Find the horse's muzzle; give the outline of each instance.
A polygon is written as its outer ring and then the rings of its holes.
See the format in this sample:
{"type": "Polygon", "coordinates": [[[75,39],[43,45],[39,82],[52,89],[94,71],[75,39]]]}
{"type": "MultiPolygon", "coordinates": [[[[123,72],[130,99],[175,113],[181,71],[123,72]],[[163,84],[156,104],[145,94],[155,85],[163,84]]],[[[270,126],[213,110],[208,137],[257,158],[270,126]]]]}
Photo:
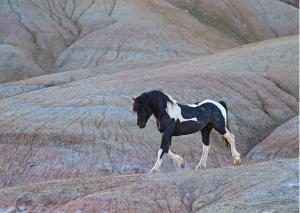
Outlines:
{"type": "Polygon", "coordinates": [[[141,129],[145,128],[146,124],[147,123],[137,123],[137,124],[141,129]]]}

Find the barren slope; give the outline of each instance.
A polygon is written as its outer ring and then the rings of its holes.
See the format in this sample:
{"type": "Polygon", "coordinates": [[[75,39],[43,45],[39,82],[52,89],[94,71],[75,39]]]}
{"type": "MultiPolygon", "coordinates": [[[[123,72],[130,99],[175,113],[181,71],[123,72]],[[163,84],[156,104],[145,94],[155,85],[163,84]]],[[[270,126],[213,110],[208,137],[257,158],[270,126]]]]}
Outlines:
{"type": "Polygon", "coordinates": [[[261,142],[257,145],[248,153],[246,157],[251,160],[258,161],[274,159],[279,158],[291,158],[299,156],[299,116],[297,116],[292,119],[284,123],[278,127],[267,137],[261,142]]]}
{"type": "Polygon", "coordinates": [[[47,212],[96,212],[210,212],[299,212],[299,187],[298,178],[299,166],[298,159],[280,161],[260,163],[249,166],[233,167],[218,169],[214,169],[198,172],[185,170],[179,173],[170,173],[162,175],[132,175],[102,178],[89,178],[62,180],[42,183],[25,186],[0,189],[0,212],[12,211],[47,212]]]}
{"type": "MultiPolygon", "coordinates": [[[[141,130],[135,125],[136,117],[131,111],[131,97],[151,89],[164,88],[177,99],[181,102],[189,103],[206,99],[223,100],[229,105],[229,121],[232,132],[236,135],[238,149],[241,153],[243,159],[246,153],[272,132],[274,128],[298,114],[298,102],[294,96],[281,89],[269,79],[263,77],[263,73],[273,70],[280,64],[293,73],[298,72],[298,37],[288,37],[251,45],[217,54],[198,58],[184,62],[153,69],[134,70],[108,75],[89,78],[66,84],[34,90],[23,94],[0,100],[0,151],[1,159],[0,182],[2,186],[15,185],[62,178],[147,172],[153,164],[160,141],[160,134],[157,132],[153,118],[145,130],[141,130]]],[[[180,154],[184,154],[188,169],[194,167],[200,159],[202,142],[200,134],[174,138],[171,149],[180,154]]],[[[221,139],[217,134],[213,132],[212,147],[208,160],[208,167],[217,167],[232,164],[232,160],[221,139]]],[[[176,166],[167,157],[163,164],[163,171],[174,170],[176,166]]],[[[48,81],[43,77],[42,82],[48,81]]]]}
{"type": "Polygon", "coordinates": [[[181,57],[195,55],[205,55],[217,51],[233,47],[239,45],[236,41],[227,36],[198,22],[182,11],[162,0],[88,0],[84,1],[76,0],[37,0],[31,1],[9,0],[1,0],[0,8],[0,82],[13,81],[39,75],[84,68],[101,67],[107,64],[114,64],[140,65],[152,62],[175,59],[181,57]]]}
{"type": "Polygon", "coordinates": [[[233,38],[245,43],[264,40],[279,37],[291,35],[297,35],[299,32],[299,28],[298,17],[299,9],[278,0],[212,0],[166,0],[182,9],[183,9],[204,24],[216,29],[233,38]]]}

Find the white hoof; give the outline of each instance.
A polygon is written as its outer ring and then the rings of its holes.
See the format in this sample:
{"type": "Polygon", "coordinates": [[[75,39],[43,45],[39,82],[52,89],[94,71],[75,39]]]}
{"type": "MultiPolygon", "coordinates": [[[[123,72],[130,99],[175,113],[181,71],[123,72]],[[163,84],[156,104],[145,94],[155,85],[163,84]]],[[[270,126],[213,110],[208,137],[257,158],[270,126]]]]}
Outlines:
{"type": "Polygon", "coordinates": [[[238,156],[236,156],[234,157],[233,158],[234,163],[236,166],[240,166],[241,164],[241,158],[238,156]]]}
{"type": "Polygon", "coordinates": [[[148,173],[159,172],[159,169],[158,169],[154,167],[150,170],[150,172],[148,173]]]}
{"type": "Polygon", "coordinates": [[[185,168],[185,161],[182,159],[181,161],[177,163],[177,166],[180,168],[185,168]]]}
{"type": "Polygon", "coordinates": [[[204,164],[200,164],[196,166],[195,170],[198,171],[200,168],[200,170],[204,170],[206,167],[206,165],[204,164]]]}

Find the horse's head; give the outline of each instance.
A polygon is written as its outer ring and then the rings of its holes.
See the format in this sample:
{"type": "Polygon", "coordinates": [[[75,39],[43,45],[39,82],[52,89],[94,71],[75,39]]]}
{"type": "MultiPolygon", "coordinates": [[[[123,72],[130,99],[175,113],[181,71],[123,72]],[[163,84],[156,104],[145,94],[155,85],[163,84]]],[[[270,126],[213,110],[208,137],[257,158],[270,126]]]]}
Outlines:
{"type": "Polygon", "coordinates": [[[152,110],[150,106],[150,102],[149,98],[144,92],[143,94],[137,97],[138,98],[133,98],[134,102],[133,103],[133,111],[137,113],[137,124],[140,128],[144,128],[145,127],[148,120],[152,114],[152,110]]]}

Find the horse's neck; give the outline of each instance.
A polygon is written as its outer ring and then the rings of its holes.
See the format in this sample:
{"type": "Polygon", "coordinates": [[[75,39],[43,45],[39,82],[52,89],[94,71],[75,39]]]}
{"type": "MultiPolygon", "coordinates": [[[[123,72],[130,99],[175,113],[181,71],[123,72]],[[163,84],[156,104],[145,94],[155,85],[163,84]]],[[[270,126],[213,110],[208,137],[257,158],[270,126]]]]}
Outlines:
{"type": "Polygon", "coordinates": [[[161,103],[156,103],[152,102],[151,107],[152,112],[156,119],[159,120],[165,115],[166,111],[166,106],[162,106],[161,103]]]}
{"type": "Polygon", "coordinates": [[[153,114],[157,120],[161,120],[160,119],[162,115],[162,113],[160,107],[153,107],[152,110],[153,114]]]}

